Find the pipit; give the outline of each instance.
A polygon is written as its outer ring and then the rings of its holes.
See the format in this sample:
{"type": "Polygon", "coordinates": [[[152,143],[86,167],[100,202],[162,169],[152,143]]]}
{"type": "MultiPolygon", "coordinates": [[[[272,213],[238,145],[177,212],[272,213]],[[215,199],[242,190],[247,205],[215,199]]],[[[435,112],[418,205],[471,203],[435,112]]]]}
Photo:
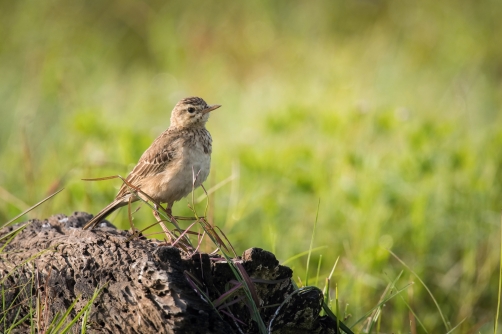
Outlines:
{"type": "MultiPolygon", "coordinates": [[[[206,179],[209,173],[212,148],[212,138],[205,126],[211,112],[221,105],[209,105],[200,97],[188,97],[178,102],[172,111],[169,128],[159,135],[151,145],[143,154],[136,165],[126,179],[128,183],[136,187],[159,203],[167,203],[167,212],[171,215],[173,203],[185,197],[195,188],[199,187],[206,179]]],[[[114,201],[103,209],[85,225],[84,229],[92,228],[117,209],[140,199],[141,194],[124,183],[120,189],[114,201]]]]}

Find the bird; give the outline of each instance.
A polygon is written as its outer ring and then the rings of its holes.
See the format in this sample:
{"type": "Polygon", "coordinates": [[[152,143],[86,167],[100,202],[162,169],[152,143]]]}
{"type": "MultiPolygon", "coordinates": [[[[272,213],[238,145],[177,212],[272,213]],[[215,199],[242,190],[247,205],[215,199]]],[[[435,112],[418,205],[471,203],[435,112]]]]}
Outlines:
{"type": "Polygon", "coordinates": [[[212,148],[212,138],[205,126],[209,118],[211,111],[221,107],[221,105],[208,105],[201,97],[188,97],[179,101],[172,110],[169,127],[155,139],[148,149],[143,153],[138,162],[126,178],[126,182],[141,190],[141,193],[133,189],[124,182],[114,200],[93,217],[82,229],[90,229],[94,227],[110,214],[119,208],[140,199],[142,191],[158,203],[167,203],[167,213],[171,216],[173,203],[180,200],[186,196],[194,189],[200,186],[209,177],[212,148]]]}

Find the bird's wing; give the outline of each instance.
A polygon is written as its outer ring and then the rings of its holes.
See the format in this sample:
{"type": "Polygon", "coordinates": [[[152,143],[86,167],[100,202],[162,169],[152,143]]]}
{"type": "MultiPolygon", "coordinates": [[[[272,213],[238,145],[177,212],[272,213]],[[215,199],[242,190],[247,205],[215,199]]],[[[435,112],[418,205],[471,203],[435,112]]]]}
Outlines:
{"type": "MultiPolygon", "coordinates": [[[[141,188],[143,180],[148,177],[156,175],[165,171],[172,162],[180,153],[183,138],[179,132],[171,129],[168,129],[159,136],[143,154],[134,168],[126,178],[127,182],[137,187],[141,188]]],[[[124,183],[117,194],[116,198],[122,197],[130,192],[128,185],[124,183]]]]}

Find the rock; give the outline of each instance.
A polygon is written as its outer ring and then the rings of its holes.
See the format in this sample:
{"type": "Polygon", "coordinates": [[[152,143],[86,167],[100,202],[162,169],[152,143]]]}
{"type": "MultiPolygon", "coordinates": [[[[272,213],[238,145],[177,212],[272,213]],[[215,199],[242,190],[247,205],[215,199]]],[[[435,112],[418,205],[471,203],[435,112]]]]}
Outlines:
{"type": "MultiPolygon", "coordinates": [[[[37,296],[45,306],[44,319],[49,322],[58,313],[64,313],[77,297],[81,297],[70,315],[72,319],[85,305],[98,287],[105,287],[94,303],[88,318],[88,331],[95,333],[229,333],[237,332],[258,333],[260,328],[251,316],[249,300],[226,259],[220,256],[197,253],[189,254],[153,239],[137,238],[130,240],[131,234],[126,231],[119,231],[106,221],[92,231],[80,229],[92,216],[86,213],[76,212],[69,217],[59,214],[44,220],[30,220],[26,228],[9,243],[0,255],[0,280],[3,284],[8,308],[6,322],[0,322],[0,332],[4,331],[3,326],[25,316],[31,307],[35,308],[37,296]],[[236,291],[218,305],[218,313],[206,298],[214,302],[232,288],[236,291]],[[33,257],[32,261],[23,262],[33,257]]],[[[258,248],[246,250],[241,258],[234,259],[234,269],[243,273],[258,304],[261,320],[276,333],[303,333],[336,333],[336,325],[319,316],[322,294],[318,289],[296,292],[291,282],[292,272],[290,268],[280,265],[273,254],[258,248]],[[291,314],[304,314],[294,317],[291,321],[291,314]]],[[[0,230],[0,237],[20,226],[20,224],[0,230]]],[[[31,324],[27,321],[17,327],[21,332],[29,329],[31,324]]]]}

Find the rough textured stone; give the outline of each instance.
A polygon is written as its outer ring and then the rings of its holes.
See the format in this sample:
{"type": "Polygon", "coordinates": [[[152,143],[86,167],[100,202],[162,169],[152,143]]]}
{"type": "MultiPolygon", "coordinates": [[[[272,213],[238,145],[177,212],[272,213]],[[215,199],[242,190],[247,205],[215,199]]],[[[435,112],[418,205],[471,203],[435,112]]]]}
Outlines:
{"type": "MultiPolygon", "coordinates": [[[[141,238],[129,239],[131,235],[126,231],[119,231],[106,221],[92,231],[82,231],[82,227],[92,216],[88,214],[76,212],[69,217],[59,214],[42,221],[34,220],[6,246],[0,258],[0,276],[8,306],[6,324],[22,317],[35,305],[37,295],[45,307],[43,321],[49,321],[58,312],[65,312],[77,296],[81,296],[71,316],[75,316],[92,296],[97,287],[105,286],[89,313],[88,330],[92,333],[229,333],[235,332],[258,333],[257,323],[252,320],[248,298],[227,261],[220,256],[197,253],[187,254],[174,247],[167,246],[158,241],[141,238]],[[218,307],[219,314],[206,301],[201,292],[214,302],[229,290],[237,286],[241,286],[218,307]],[[33,257],[31,261],[23,262],[33,257]]],[[[295,292],[291,282],[292,272],[288,267],[281,266],[273,254],[258,248],[246,250],[241,258],[234,259],[234,269],[243,272],[258,300],[260,316],[266,326],[271,328],[273,333],[336,333],[333,323],[319,316],[322,293],[316,289],[295,292]]],[[[0,229],[0,236],[10,232],[22,224],[0,229]]],[[[21,330],[29,328],[29,323],[16,327],[21,330]]]]}

